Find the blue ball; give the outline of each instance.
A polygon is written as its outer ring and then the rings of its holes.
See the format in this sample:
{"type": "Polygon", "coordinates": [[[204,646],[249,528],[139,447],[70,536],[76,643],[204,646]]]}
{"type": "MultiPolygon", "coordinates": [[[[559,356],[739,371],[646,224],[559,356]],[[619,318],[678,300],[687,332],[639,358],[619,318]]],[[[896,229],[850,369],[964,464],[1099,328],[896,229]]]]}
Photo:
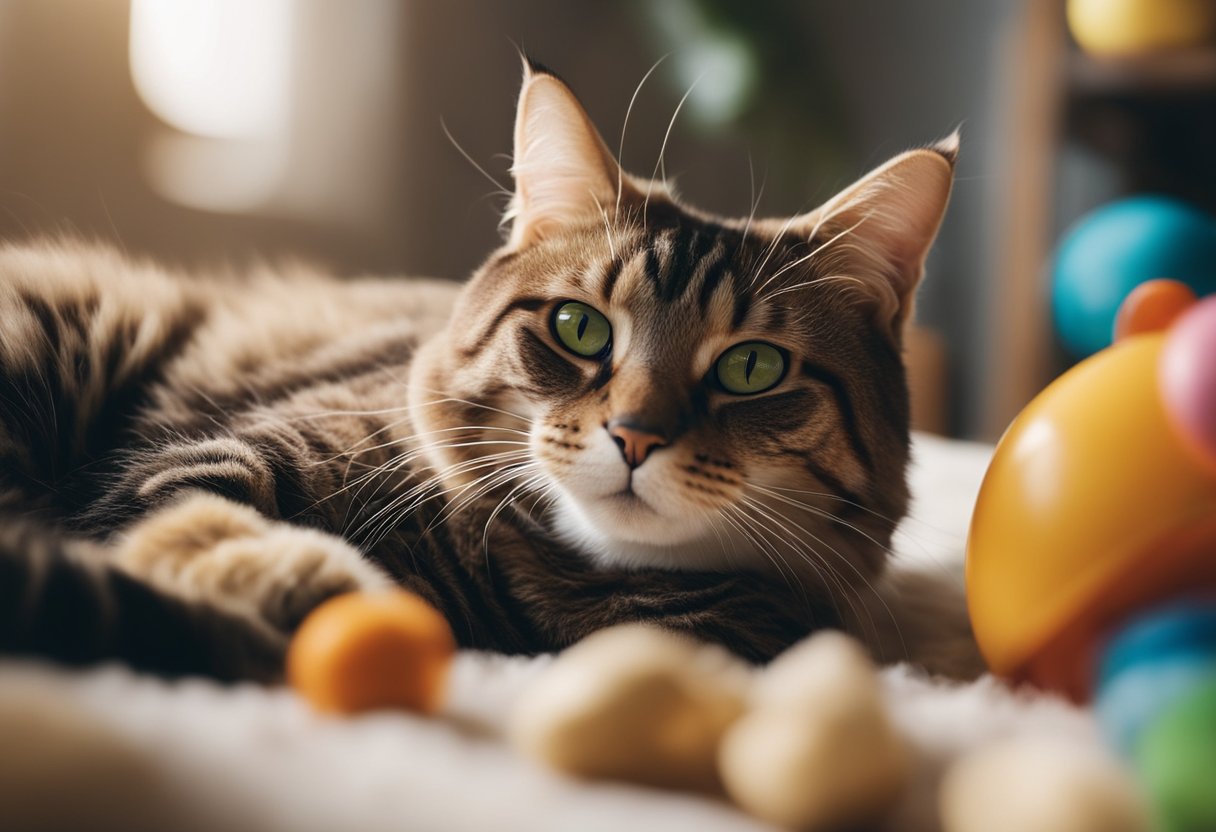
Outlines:
{"type": "Polygon", "coordinates": [[[1097,209],[1076,223],[1065,235],[1057,249],[1052,276],[1052,306],[1057,329],[1066,348],[1077,357],[1084,357],[1110,345],[1118,306],[1137,285],[1156,278],[1171,278],[1187,284],[1200,296],[1216,292],[1216,219],[1178,200],[1155,196],[1143,196],[1120,200],[1097,209]]]}
{"type": "Polygon", "coordinates": [[[1198,686],[1216,681],[1216,603],[1205,599],[1181,602],[1154,609],[1132,620],[1110,639],[1101,658],[1097,676],[1096,715],[1105,735],[1119,751],[1130,756],[1145,728],[1159,715],[1198,686]]]}

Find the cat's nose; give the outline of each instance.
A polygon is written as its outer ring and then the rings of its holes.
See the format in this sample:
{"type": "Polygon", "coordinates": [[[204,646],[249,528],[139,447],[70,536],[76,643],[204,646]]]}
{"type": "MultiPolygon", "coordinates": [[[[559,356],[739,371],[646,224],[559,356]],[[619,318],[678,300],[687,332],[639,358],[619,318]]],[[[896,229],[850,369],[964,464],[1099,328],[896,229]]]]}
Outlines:
{"type": "Polygon", "coordinates": [[[652,451],[667,444],[667,440],[660,432],[625,418],[611,420],[606,426],[609,433],[618,447],[626,463],[633,469],[643,464],[652,451]]]}

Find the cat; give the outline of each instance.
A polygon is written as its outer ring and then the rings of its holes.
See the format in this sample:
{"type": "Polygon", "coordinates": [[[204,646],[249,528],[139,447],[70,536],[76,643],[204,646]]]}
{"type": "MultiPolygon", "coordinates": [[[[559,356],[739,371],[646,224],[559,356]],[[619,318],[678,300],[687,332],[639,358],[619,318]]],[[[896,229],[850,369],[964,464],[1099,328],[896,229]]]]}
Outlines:
{"type": "Polygon", "coordinates": [[[78,241],[13,242],[0,247],[0,651],[82,664],[113,657],[158,674],[278,681],[289,636],[313,607],[338,593],[401,586],[416,592],[445,614],[461,646],[515,653],[553,652],[613,623],[642,620],[714,641],[753,661],[765,661],[817,627],[846,627],[888,654],[893,620],[878,591],[893,529],[906,511],[910,413],[900,346],[927,253],[947,207],[958,137],[897,156],[810,213],[783,220],[718,218],[682,204],[664,182],[625,175],[567,84],[542,66],[526,62],[516,118],[509,236],[463,287],[429,280],[335,279],[298,268],[245,275],[183,275],[78,241]]]}

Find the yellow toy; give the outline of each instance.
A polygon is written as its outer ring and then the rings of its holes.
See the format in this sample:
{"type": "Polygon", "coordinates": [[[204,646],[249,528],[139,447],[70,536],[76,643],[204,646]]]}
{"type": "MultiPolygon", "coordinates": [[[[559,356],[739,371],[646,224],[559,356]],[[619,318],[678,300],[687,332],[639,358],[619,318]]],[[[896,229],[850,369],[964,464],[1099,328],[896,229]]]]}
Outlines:
{"type": "Polygon", "coordinates": [[[1094,650],[1104,632],[1133,611],[1202,587],[1216,588],[1216,479],[1171,427],[1157,389],[1157,365],[1166,336],[1156,332],[1124,340],[1086,360],[1052,384],[1023,411],[1003,437],[983,483],[968,539],[967,590],[974,629],[985,657],[996,673],[1062,690],[1081,702],[1088,698],[1096,665],[1094,650]]]}
{"type": "Polygon", "coordinates": [[[1089,53],[1104,56],[1125,56],[1168,49],[1177,49],[1198,46],[1211,41],[1216,33],[1216,4],[1208,0],[1068,0],[1067,11],[1069,27],[1078,43],[1089,53]]]}
{"type": "MultiPolygon", "coordinates": [[[[1134,762],[1153,803],[1158,827],[1166,832],[1209,832],[1216,828],[1216,790],[1211,789],[1211,772],[1216,769],[1216,296],[1195,303],[1173,323],[1174,313],[1159,316],[1166,331],[1142,333],[1139,325],[1124,327],[1130,335],[1078,365],[1042,392],[1017,418],[999,444],[977,500],[968,543],[967,587],[974,632],[994,672],[1063,692],[1081,703],[1093,699],[1107,739],[1134,762]]],[[[1156,317],[1128,309],[1120,318],[1146,320],[1156,317]]]]}

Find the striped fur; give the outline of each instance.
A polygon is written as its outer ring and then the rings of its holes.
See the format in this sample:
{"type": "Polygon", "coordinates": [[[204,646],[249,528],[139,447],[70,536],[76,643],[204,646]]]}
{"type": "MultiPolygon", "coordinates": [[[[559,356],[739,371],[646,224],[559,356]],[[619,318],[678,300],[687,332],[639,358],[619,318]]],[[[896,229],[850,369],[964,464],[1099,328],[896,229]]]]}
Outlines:
{"type": "Polygon", "coordinates": [[[905,511],[908,413],[899,334],[948,190],[951,149],[906,154],[824,210],[786,222],[721,220],[682,206],[665,186],[622,175],[568,90],[548,73],[528,70],[517,127],[517,196],[510,238],[462,288],[426,281],[336,280],[298,268],[241,276],[182,276],[93,246],[56,242],[0,247],[0,651],[44,653],[75,663],[114,656],[151,670],[267,680],[279,677],[284,642],[308,610],[334,593],[399,584],[417,591],[442,611],[464,646],[525,653],[557,649],[614,622],[646,620],[726,644],[749,659],[764,660],[818,625],[874,629],[873,596],[893,527],[905,511]],[[725,348],[748,339],[775,343],[789,359],[785,376],[771,391],[732,397],[713,382],[712,365],[725,348]],[[562,349],[550,324],[555,306],[571,299],[598,308],[614,326],[610,352],[587,360],[562,349]],[[663,434],[663,445],[633,471],[605,427],[622,416],[663,434]]]}

